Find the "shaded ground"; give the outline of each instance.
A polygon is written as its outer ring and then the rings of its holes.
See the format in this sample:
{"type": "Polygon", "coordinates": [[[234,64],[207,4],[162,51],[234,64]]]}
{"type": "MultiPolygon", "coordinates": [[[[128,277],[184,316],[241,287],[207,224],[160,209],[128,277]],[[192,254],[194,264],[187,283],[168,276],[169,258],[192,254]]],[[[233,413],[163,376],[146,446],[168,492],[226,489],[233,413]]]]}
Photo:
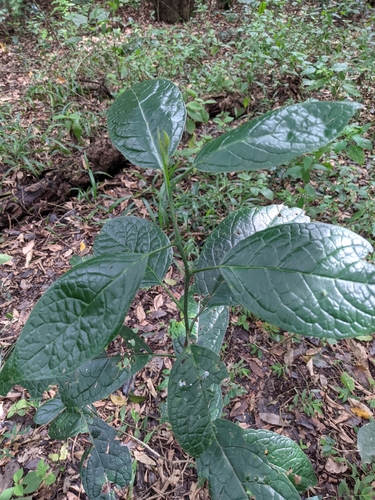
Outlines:
{"type": "MultiPolygon", "coordinates": [[[[355,430],[372,418],[375,395],[373,391],[375,340],[346,340],[335,344],[282,332],[239,311],[232,311],[230,327],[225,340],[222,356],[232,376],[224,385],[224,395],[229,402],[225,409],[226,417],[245,428],[267,429],[290,437],[302,445],[314,465],[320,485],[305,496],[319,495],[324,499],[338,499],[338,484],[345,476],[351,487],[363,472],[354,473],[351,464],[359,465],[355,430]],[[343,372],[353,378],[355,386],[351,392],[342,383],[343,372]]],[[[42,210],[34,205],[19,223],[10,221],[0,240],[0,253],[10,254],[14,259],[0,268],[0,346],[6,350],[14,344],[34,305],[43,293],[62,273],[70,268],[69,259],[74,255],[84,256],[91,252],[94,238],[106,218],[118,215],[131,206],[139,216],[148,217],[148,212],[140,198],[140,189],[145,188],[136,167],[124,169],[113,178],[105,181],[99,186],[96,200],[62,199],[58,205],[49,202],[42,210]],[[113,200],[122,200],[116,205],[113,200]]],[[[118,492],[119,498],[152,499],[209,499],[207,489],[199,486],[193,464],[174,440],[167,423],[162,423],[163,407],[166,397],[166,379],[173,363],[168,358],[160,356],[139,373],[134,381],[133,394],[140,397],[138,402],[132,401],[120,391],[95,405],[100,415],[118,429],[121,441],[129,446],[138,462],[133,491],[118,492]],[[146,447],[139,440],[147,440],[146,447]]],[[[14,468],[21,467],[26,471],[35,469],[39,460],[44,459],[59,478],[55,483],[38,491],[34,499],[86,499],[79,478],[79,463],[88,442],[84,436],[69,440],[66,445],[50,440],[46,427],[36,427],[32,420],[35,410],[31,407],[22,415],[6,416],[12,404],[28,398],[23,388],[17,386],[4,398],[0,398],[2,411],[0,432],[1,446],[5,451],[0,459],[2,488],[10,486],[14,468]]],[[[154,351],[160,354],[171,353],[170,340],[167,335],[167,322],[177,314],[175,305],[162,289],[139,292],[126,320],[127,325],[137,329],[154,351]]],[[[22,70],[22,61],[8,53],[1,61],[2,70],[0,83],[6,98],[16,106],[29,82],[22,70]]],[[[276,105],[282,104],[288,99],[300,99],[298,78],[287,81],[276,90],[267,82],[276,105]]],[[[8,173],[3,185],[14,194],[32,178],[15,170],[8,173]]],[[[168,275],[172,283],[171,291],[176,298],[181,297],[181,277],[177,268],[171,268],[168,275]]],[[[227,96],[215,96],[219,111],[228,106],[227,96]]],[[[113,341],[109,352],[123,352],[124,347],[120,341],[113,341]]],[[[43,122],[43,110],[36,101],[33,113],[43,122]]],[[[89,102],[93,95],[89,93],[82,99],[89,102]]],[[[54,166],[63,160],[56,156],[54,166]]],[[[253,106],[260,104],[255,95],[253,106]]],[[[52,389],[45,397],[54,397],[52,389]]]]}

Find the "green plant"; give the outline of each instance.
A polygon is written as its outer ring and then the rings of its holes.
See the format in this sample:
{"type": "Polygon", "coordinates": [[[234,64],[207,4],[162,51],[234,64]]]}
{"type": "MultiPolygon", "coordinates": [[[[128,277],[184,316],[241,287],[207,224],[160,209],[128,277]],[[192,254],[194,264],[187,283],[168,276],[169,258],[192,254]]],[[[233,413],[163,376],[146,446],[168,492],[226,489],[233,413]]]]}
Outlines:
{"type": "MultiPolygon", "coordinates": [[[[253,208],[244,207],[228,215],[211,233],[194,263],[186,253],[177,218],[173,194],[174,174],[178,179],[179,165],[171,161],[184,129],[186,110],[180,91],[169,80],[158,79],[139,83],[118,96],[108,113],[109,134],[114,144],[134,165],[160,170],[171,219],[170,240],[154,222],[131,216],[110,219],[103,227],[94,244],[94,256],[79,263],[57,280],[35,306],[13,351],[0,372],[0,393],[5,394],[16,383],[25,386],[33,397],[39,397],[51,382],[59,387],[59,395],[43,404],[36,413],[35,423],[49,424],[49,435],[55,439],[63,439],[87,431],[92,444],[85,455],[88,464],[80,470],[84,487],[90,499],[111,498],[110,482],[123,487],[130,482],[133,474],[130,452],[116,440],[116,431],[98,417],[92,403],[116,390],[155,356],[141,337],[122,323],[138,289],[162,285],[181,312],[181,322],[171,339],[176,358],[169,376],[167,405],[169,422],[181,447],[196,460],[199,476],[208,480],[212,499],[268,499],[271,495],[280,499],[298,500],[299,492],[316,483],[312,467],[298,445],[289,439],[268,431],[245,430],[221,417],[223,406],[220,384],[229,375],[219,355],[228,323],[228,306],[242,306],[276,327],[304,335],[338,339],[372,333],[375,329],[374,298],[375,267],[364,259],[373,249],[367,241],[345,228],[310,221],[301,210],[275,205],[253,208]],[[184,273],[184,296],[177,302],[163,279],[173,260],[173,246],[184,273]],[[124,360],[120,355],[109,357],[104,349],[119,334],[128,349],[124,360]]],[[[209,141],[194,159],[194,167],[202,172],[219,173],[264,169],[289,162],[298,156],[319,149],[339,135],[359,107],[357,103],[312,101],[275,110],[209,141]]],[[[320,409],[319,401],[306,396],[305,404],[310,414],[320,409]]]]}
{"type": "Polygon", "coordinates": [[[11,418],[12,416],[16,414],[20,416],[24,416],[29,408],[34,408],[38,405],[33,401],[28,401],[24,399],[20,399],[20,400],[13,404],[11,406],[7,414],[7,418],[11,418]]]}
{"type": "Polygon", "coordinates": [[[287,366],[278,362],[273,365],[270,366],[271,369],[275,374],[278,378],[285,378],[289,371],[287,366]]]}
{"type": "Polygon", "coordinates": [[[296,393],[293,399],[293,404],[289,406],[291,409],[294,408],[302,409],[308,417],[313,417],[317,413],[322,414],[322,408],[324,405],[323,401],[317,399],[313,393],[307,393],[305,388],[301,393],[295,388],[296,393]]]}
{"type": "Polygon", "coordinates": [[[12,257],[6,254],[0,254],[0,265],[1,265],[11,260],[12,258],[12,257]]]}
{"type": "Polygon", "coordinates": [[[56,480],[55,474],[50,471],[50,467],[43,460],[39,460],[36,471],[29,471],[24,477],[24,470],[21,468],[16,471],[13,476],[14,486],[6,489],[0,494],[0,500],[9,500],[13,498],[22,497],[25,495],[34,494],[40,487],[43,482],[46,486],[53,484],[56,480]]]}

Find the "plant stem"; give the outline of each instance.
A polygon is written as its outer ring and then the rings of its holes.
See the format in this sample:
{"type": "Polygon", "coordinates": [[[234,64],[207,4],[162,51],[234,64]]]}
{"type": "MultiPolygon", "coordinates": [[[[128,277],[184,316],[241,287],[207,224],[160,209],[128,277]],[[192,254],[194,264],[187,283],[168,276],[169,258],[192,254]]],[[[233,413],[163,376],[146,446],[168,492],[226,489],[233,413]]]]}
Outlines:
{"type": "Polygon", "coordinates": [[[184,249],[182,239],[179,230],[176,213],[173,200],[173,193],[168,163],[168,159],[165,157],[164,162],[163,171],[168,201],[174,230],[175,240],[174,242],[179,252],[183,262],[184,272],[184,293],[183,310],[186,335],[186,347],[190,342],[191,331],[188,314],[188,300],[189,284],[191,276],[189,265],[184,249]]]}

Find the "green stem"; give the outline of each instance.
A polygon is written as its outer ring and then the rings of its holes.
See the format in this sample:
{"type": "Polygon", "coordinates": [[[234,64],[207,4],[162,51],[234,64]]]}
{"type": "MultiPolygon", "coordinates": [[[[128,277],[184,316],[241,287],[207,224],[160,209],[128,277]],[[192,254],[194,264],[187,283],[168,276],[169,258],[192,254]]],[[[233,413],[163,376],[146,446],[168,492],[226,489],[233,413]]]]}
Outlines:
{"type": "Polygon", "coordinates": [[[184,251],[183,242],[179,230],[176,213],[173,200],[173,193],[167,160],[165,157],[163,171],[167,195],[174,231],[175,242],[174,242],[179,252],[183,262],[184,272],[184,295],[183,310],[186,335],[186,345],[189,345],[190,341],[191,331],[188,314],[188,301],[189,283],[191,278],[191,274],[188,261],[184,251]]]}

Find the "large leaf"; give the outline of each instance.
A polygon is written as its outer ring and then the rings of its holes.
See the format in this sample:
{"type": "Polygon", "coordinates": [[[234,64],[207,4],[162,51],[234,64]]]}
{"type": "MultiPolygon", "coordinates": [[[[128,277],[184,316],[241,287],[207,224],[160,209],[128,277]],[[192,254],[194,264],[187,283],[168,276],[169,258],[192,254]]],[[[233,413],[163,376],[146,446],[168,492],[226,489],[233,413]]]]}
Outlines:
{"type": "Polygon", "coordinates": [[[26,388],[30,395],[32,399],[41,399],[43,394],[47,389],[48,387],[54,383],[54,380],[50,379],[44,379],[39,381],[37,380],[32,380],[22,381],[21,380],[20,385],[26,388]]]}
{"type": "Polygon", "coordinates": [[[44,425],[48,423],[56,417],[65,410],[65,404],[61,401],[61,397],[57,395],[57,397],[50,399],[40,406],[37,411],[34,417],[34,422],[38,425],[44,425]]]}
{"type": "MultiPolygon", "coordinates": [[[[272,205],[267,207],[247,208],[243,208],[231,213],[214,229],[205,243],[196,265],[196,269],[212,267],[218,266],[221,261],[230,250],[241,241],[251,235],[266,228],[281,224],[295,222],[309,222],[310,219],[306,216],[302,210],[298,208],[288,208],[281,205],[272,205]]],[[[209,303],[211,305],[238,305],[238,303],[229,287],[225,282],[221,274],[219,269],[205,271],[205,272],[195,274],[195,285],[198,294],[211,296],[209,303]]]]}
{"type": "MultiPolygon", "coordinates": [[[[55,440],[64,440],[70,437],[73,437],[78,434],[87,432],[87,426],[86,421],[82,413],[78,410],[74,408],[65,408],[50,424],[48,433],[51,438],[55,440]]],[[[47,414],[43,415],[47,418],[47,414]]],[[[51,408],[52,411],[52,405],[51,408]]]]}
{"type": "Polygon", "coordinates": [[[373,421],[368,424],[361,427],[358,432],[358,443],[357,443],[362,462],[367,463],[375,463],[375,422],[373,421]]]}
{"type": "Polygon", "coordinates": [[[114,254],[97,257],[78,265],[58,279],[48,290],[33,309],[13,352],[0,376],[0,380],[3,376],[14,383],[26,379],[37,380],[59,376],[70,373],[90,359],[98,355],[116,335],[120,329],[128,309],[142,280],[145,271],[147,258],[140,254],[114,254]]]}
{"type": "Polygon", "coordinates": [[[237,244],[225,257],[222,262],[221,272],[239,303],[272,324],[296,333],[320,337],[342,338],[369,334],[375,332],[375,267],[363,260],[373,249],[367,241],[347,229],[320,223],[302,223],[281,225],[258,232],[237,244]]]}
{"type": "Polygon", "coordinates": [[[122,369],[127,373],[128,380],[129,379],[145,366],[153,357],[153,353],[150,347],[145,343],[143,339],[132,330],[124,325],[120,330],[119,335],[123,337],[126,342],[127,348],[130,349],[131,353],[130,357],[125,357],[124,364],[127,360],[126,366],[122,369]]]}
{"type": "Polygon", "coordinates": [[[127,216],[113,219],[106,223],[95,240],[94,247],[94,255],[101,255],[107,253],[136,252],[134,253],[148,254],[151,252],[157,252],[149,256],[147,263],[147,269],[140,287],[148,287],[159,284],[167,272],[172,260],[172,248],[164,248],[170,246],[170,241],[160,228],[151,222],[134,216],[127,216]]]}
{"type": "Polygon", "coordinates": [[[163,131],[167,134],[170,140],[168,148],[169,157],[173,154],[177,147],[184,129],[186,116],[186,111],[182,96],[178,89],[172,82],[162,79],[156,79],[139,83],[117,97],[115,101],[109,109],[108,116],[108,128],[110,139],[118,150],[130,161],[134,164],[146,168],[163,168],[162,152],[160,148],[159,139],[163,139],[163,131]]]}
{"type": "Polygon", "coordinates": [[[118,487],[122,488],[130,482],[132,475],[132,464],[129,450],[126,446],[122,446],[116,439],[116,431],[99,418],[95,418],[88,422],[88,426],[92,441],[91,453],[86,467],[81,470],[81,475],[82,481],[85,491],[91,500],[115,500],[117,497],[110,488],[110,482],[115,483],[118,487]]]}
{"type": "Polygon", "coordinates": [[[326,102],[312,101],[272,111],[264,115],[222,135],[208,143],[197,156],[194,164],[197,169],[210,172],[228,172],[248,170],[259,170],[288,163],[295,158],[305,153],[316,151],[339,135],[353,115],[360,107],[359,103],[347,102],[326,102]]]}
{"type": "Polygon", "coordinates": [[[245,442],[251,445],[255,444],[261,447],[266,455],[269,463],[283,471],[294,485],[298,491],[303,492],[309,487],[317,485],[317,480],[313,468],[308,458],[298,445],[292,440],[285,436],[266,430],[245,429],[244,434],[245,442]]]}
{"type": "MultiPolygon", "coordinates": [[[[62,377],[58,380],[61,398],[65,406],[69,407],[82,407],[99,400],[103,399],[123,385],[133,374],[132,365],[124,369],[119,367],[120,362],[122,362],[122,355],[108,357],[104,351],[97,357],[87,362],[70,375],[68,379],[62,377]]],[[[153,356],[144,354],[137,357],[142,359],[142,364],[135,372],[135,373],[150,360],[153,356]]]]}
{"type": "Polygon", "coordinates": [[[210,446],[214,438],[214,431],[211,418],[211,410],[217,409],[217,391],[213,384],[219,384],[228,375],[225,366],[220,360],[219,356],[208,349],[192,344],[188,349],[181,353],[175,362],[171,371],[168,388],[168,409],[169,419],[174,433],[181,446],[192,456],[197,457],[210,446]]]}
{"type": "Polygon", "coordinates": [[[208,480],[210,493],[212,500],[249,500],[249,498],[256,500],[300,500],[299,494],[283,472],[271,465],[268,460],[264,448],[255,444],[251,445],[245,442],[244,432],[240,427],[226,420],[215,420],[214,425],[216,432],[215,438],[211,445],[197,460],[197,467],[199,476],[208,480]]]}

